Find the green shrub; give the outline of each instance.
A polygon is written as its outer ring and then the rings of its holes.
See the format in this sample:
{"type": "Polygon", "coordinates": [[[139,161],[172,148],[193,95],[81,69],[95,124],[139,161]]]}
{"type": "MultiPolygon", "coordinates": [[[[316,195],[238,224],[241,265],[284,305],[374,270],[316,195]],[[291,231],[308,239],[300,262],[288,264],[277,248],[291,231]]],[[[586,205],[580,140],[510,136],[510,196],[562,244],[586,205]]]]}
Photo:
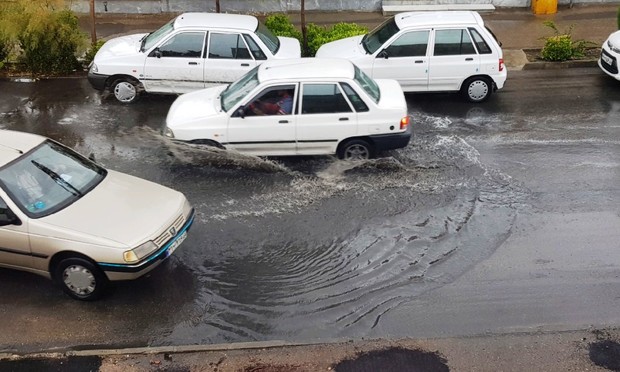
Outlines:
{"type": "Polygon", "coordinates": [[[290,37],[295,38],[302,42],[302,35],[301,31],[297,30],[288,17],[284,14],[274,14],[268,16],[265,20],[265,26],[272,32],[277,36],[290,37]]]}
{"type": "Polygon", "coordinates": [[[102,39],[98,39],[97,42],[89,47],[83,58],[82,65],[86,66],[90,65],[99,49],[104,45],[106,41],[102,39]]]}
{"type": "Polygon", "coordinates": [[[548,61],[564,61],[584,56],[585,50],[590,43],[583,40],[573,41],[571,33],[573,26],[571,25],[564,33],[560,33],[557,27],[553,21],[546,21],[542,23],[554,31],[555,35],[543,38],[545,42],[543,49],[541,51],[541,59],[548,61]]]}

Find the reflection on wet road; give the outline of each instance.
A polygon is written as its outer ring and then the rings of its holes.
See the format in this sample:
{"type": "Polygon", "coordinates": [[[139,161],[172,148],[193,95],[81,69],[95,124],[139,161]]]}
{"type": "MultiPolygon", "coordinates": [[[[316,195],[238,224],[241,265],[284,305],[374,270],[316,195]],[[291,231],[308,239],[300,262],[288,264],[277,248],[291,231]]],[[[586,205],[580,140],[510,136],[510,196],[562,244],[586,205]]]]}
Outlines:
{"type": "Polygon", "coordinates": [[[168,264],[141,281],[119,284],[113,293],[99,303],[88,305],[71,301],[39,279],[5,270],[0,271],[0,291],[13,300],[0,306],[0,312],[9,312],[18,301],[26,309],[24,318],[14,317],[15,325],[25,325],[47,308],[33,304],[41,297],[101,328],[101,336],[77,335],[75,319],[52,322],[66,333],[59,339],[28,335],[10,341],[0,338],[0,350],[18,349],[20,343],[54,346],[84,344],[159,345],[283,339],[294,341],[365,336],[378,325],[385,314],[414,298],[455,280],[477,263],[489,256],[511,233],[516,216],[530,207],[531,191],[479,153],[478,147],[491,154],[495,142],[554,141],[552,129],[569,128],[576,138],[565,138],[561,141],[584,141],[588,121],[605,122],[609,115],[588,110],[577,113],[552,111],[548,114],[523,109],[527,103],[510,101],[516,93],[499,93],[484,105],[471,105],[452,95],[407,96],[416,134],[408,148],[388,153],[376,160],[348,164],[331,157],[277,158],[263,159],[212,149],[175,144],[158,135],[173,97],[145,97],[136,104],[127,106],[99,98],[82,79],[40,81],[33,84],[2,82],[0,105],[0,127],[48,135],[86,154],[93,153],[102,165],[167,185],[185,193],[198,211],[190,236],[168,264]],[[31,280],[25,294],[7,289],[12,284],[24,288],[23,280],[31,280]],[[125,317],[111,317],[113,309],[129,310],[125,317]]]}

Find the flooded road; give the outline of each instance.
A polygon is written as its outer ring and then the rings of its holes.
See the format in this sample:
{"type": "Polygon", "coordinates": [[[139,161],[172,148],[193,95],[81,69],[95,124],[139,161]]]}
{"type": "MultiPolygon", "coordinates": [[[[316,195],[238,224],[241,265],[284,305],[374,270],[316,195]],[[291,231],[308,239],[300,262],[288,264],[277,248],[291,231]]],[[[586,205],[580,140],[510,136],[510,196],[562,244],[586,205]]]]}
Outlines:
{"type": "MultiPolygon", "coordinates": [[[[345,163],[333,157],[261,158],[171,143],[158,135],[173,97],[150,96],[129,107],[99,97],[84,79],[62,79],[32,83],[0,82],[0,128],[43,134],[60,141],[86,155],[93,153],[100,164],[184,191],[197,210],[197,219],[186,242],[165,265],[138,281],[117,284],[108,296],[93,304],[70,300],[48,281],[29,274],[0,269],[1,324],[0,351],[22,351],[57,348],[198,344],[268,340],[308,341],[348,337],[429,336],[476,333],[544,324],[547,320],[527,297],[502,298],[521,277],[510,270],[515,266],[530,273],[541,266],[553,272],[575,269],[581,276],[566,275],[563,284],[599,279],[608,287],[619,270],[617,229],[598,235],[593,261],[608,263],[605,270],[582,259],[593,227],[574,222],[570,231],[585,229],[582,242],[554,236],[536,229],[558,216],[579,215],[600,227],[613,226],[618,220],[620,165],[620,90],[595,69],[515,72],[505,89],[480,106],[465,102],[457,95],[413,95],[407,96],[415,134],[408,148],[383,154],[379,159],[358,163],[345,163]],[[538,246],[540,238],[563,247],[555,256],[538,246]],[[508,311],[502,304],[516,306],[521,317],[508,318],[496,315],[508,311]],[[483,300],[472,283],[491,285],[483,300]]],[[[610,307],[585,322],[605,324],[615,320],[610,308],[619,305],[613,297],[602,305],[610,307]]],[[[549,299],[549,281],[529,282],[533,295],[549,299]]],[[[576,315],[567,308],[551,323],[572,324],[576,315]]],[[[566,225],[560,221],[550,229],[566,225]]]]}

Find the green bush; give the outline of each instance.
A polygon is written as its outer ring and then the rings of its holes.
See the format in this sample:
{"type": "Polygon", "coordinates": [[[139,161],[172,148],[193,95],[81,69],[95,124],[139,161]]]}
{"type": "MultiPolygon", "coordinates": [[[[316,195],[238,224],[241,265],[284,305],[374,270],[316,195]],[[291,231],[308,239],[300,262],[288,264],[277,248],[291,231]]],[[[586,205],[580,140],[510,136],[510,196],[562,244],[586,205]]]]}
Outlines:
{"type": "Polygon", "coordinates": [[[553,21],[546,21],[542,23],[553,30],[554,30],[555,35],[543,38],[545,42],[542,50],[541,51],[541,59],[548,61],[564,61],[584,56],[585,50],[590,43],[583,40],[573,41],[571,33],[572,33],[572,24],[564,33],[560,33],[557,27],[553,21]]]}
{"type": "Polygon", "coordinates": [[[98,39],[97,42],[88,49],[83,58],[83,65],[86,66],[90,65],[99,49],[104,45],[106,41],[102,39],[98,39]]]}
{"type": "Polygon", "coordinates": [[[297,30],[288,17],[284,14],[274,14],[268,16],[265,20],[265,26],[276,35],[279,36],[290,37],[295,38],[302,42],[302,35],[301,31],[297,30]]]}
{"type": "Polygon", "coordinates": [[[66,9],[64,0],[48,0],[44,2],[28,0],[14,0],[9,2],[0,2],[0,40],[4,41],[4,51],[10,62],[21,62],[27,71],[36,74],[54,74],[71,72],[79,67],[76,55],[85,51],[87,37],[79,30],[78,19],[71,11],[66,9]]]}
{"type": "MultiPolygon", "coordinates": [[[[329,28],[309,23],[306,26],[307,43],[308,43],[306,52],[303,56],[314,56],[319,47],[325,43],[344,38],[364,34],[368,32],[367,28],[358,25],[353,23],[343,23],[341,22],[329,28]]],[[[301,31],[297,30],[286,15],[282,14],[275,14],[267,17],[264,24],[277,36],[293,37],[299,40],[302,45],[302,50],[304,50],[303,45],[303,39],[301,31]]]]}

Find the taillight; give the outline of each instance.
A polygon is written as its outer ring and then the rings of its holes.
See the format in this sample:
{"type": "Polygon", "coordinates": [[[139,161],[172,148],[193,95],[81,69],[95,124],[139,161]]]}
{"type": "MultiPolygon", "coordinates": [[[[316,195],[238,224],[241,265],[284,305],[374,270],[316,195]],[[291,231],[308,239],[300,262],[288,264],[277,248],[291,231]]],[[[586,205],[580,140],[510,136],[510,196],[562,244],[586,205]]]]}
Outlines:
{"type": "Polygon", "coordinates": [[[402,118],[400,122],[400,129],[403,130],[407,128],[410,122],[410,117],[408,116],[406,116],[402,118]]]}
{"type": "Polygon", "coordinates": [[[499,70],[500,72],[503,71],[504,67],[504,62],[503,58],[500,58],[499,61],[499,70]]]}

